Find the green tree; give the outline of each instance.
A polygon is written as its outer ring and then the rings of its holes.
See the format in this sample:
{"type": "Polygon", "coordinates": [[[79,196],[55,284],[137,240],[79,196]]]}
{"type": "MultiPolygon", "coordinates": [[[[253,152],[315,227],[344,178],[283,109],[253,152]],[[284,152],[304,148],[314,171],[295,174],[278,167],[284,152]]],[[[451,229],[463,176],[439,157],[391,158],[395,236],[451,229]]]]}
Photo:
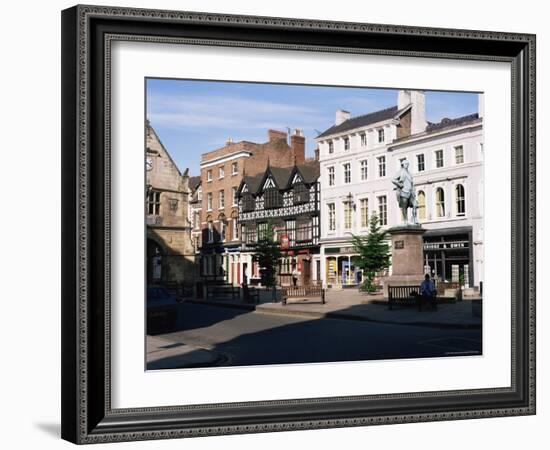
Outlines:
{"type": "Polygon", "coordinates": [[[385,239],[386,233],[379,224],[379,219],[376,213],[373,213],[370,220],[369,228],[369,232],[366,236],[352,235],[352,242],[354,247],[354,251],[358,254],[357,265],[362,269],[366,279],[360,289],[370,292],[374,292],[377,288],[374,284],[374,279],[376,272],[386,269],[390,266],[390,252],[388,243],[385,239]]]}
{"type": "Polygon", "coordinates": [[[269,221],[267,225],[266,230],[262,230],[258,237],[258,241],[255,248],[254,258],[258,263],[260,267],[262,278],[262,284],[268,288],[273,288],[273,293],[275,294],[276,279],[278,262],[281,257],[279,243],[275,240],[274,225],[272,221],[269,221]]]}

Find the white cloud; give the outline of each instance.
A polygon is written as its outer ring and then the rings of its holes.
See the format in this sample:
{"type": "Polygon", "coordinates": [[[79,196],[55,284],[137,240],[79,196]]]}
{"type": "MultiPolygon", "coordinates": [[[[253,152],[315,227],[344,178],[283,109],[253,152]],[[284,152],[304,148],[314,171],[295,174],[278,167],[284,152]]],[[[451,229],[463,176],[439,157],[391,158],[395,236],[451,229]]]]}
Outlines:
{"type": "Polygon", "coordinates": [[[293,127],[312,128],[325,118],[313,108],[274,101],[250,99],[233,96],[213,96],[181,95],[177,96],[149,95],[147,101],[148,110],[147,114],[149,119],[154,123],[161,126],[180,129],[187,127],[197,128],[240,129],[259,129],[293,127]]]}

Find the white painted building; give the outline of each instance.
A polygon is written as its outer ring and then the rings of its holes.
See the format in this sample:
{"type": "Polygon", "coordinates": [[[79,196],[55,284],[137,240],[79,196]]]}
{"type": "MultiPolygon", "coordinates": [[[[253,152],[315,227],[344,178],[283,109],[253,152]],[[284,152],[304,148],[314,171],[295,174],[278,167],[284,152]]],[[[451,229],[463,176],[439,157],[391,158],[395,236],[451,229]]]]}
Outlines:
{"type": "Polygon", "coordinates": [[[440,281],[457,282],[461,273],[467,285],[478,286],[483,279],[483,127],[482,96],[478,113],[454,119],[445,119],[436,124],[427,122],[425,112],[425,94],[421,91],[399,91],[397,106],[356,117],[345,111],[337,110],[335,124],[317,137],[319,147],[321,195],[321,248],[320,252],[321,276],[324,284],[329,286],[357,284],[361,279],[361,274],[355,266],[351,234],[367,234],[371,213],[376,212],[386,228],[401,224],[401,216],[391,178],[398,172],[402,158],[408,159],[414,179],[419,207],[418,219],[427,231],[424,237],[424,255],[426,268],[440,281]]]}

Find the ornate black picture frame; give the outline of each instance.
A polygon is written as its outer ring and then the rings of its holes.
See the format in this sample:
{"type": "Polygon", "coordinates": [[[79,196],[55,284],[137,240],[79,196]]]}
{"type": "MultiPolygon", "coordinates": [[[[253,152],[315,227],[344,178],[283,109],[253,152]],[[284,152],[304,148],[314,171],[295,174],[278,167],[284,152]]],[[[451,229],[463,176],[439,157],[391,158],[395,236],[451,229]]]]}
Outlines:
{"type": "Polygon", "coordinates": [[[528,34],[427,28],[338,22],[88,6],[76,6],[62,12],[62,376],[62,438],[79,444],[90,443],[322,428],[535,414],[535,36],[528,34]],[[110,89],[110,44],[117,40],[136,40],[161,43],[186,43],[329,52],[336,52],[509,62],[512,74],[512,193],[512,299],[511,386],[502,388],[287,400],[129,409],[111,408],[110,299],[110,89]]]}

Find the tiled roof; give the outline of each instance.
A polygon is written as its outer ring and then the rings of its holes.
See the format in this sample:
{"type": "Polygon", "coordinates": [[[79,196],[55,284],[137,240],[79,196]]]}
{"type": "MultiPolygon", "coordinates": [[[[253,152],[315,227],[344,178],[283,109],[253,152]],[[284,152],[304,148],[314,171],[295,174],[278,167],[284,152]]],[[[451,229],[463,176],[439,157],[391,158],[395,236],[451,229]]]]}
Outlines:
{"type": "Polygon", "coordinates": [[[450,127],[454,127],[464,125],[475,120],[479,119],[478,113],[468,115],[464,116],[453,119],[445,118],[441,120],[441,121],[437,123],[433,123],[429,122],[426,131],[429,132],[438,131],[450,127]]]}
{"type": "Polygon", "coordinates": [[[189,182],[189,188],[193,191],[198,187],[201,181],[201,177],[199,176],[190,176],[189,179],[188,184],[189,182]]]}
{"type": "MultiPolygon", "coordinates": [[[[297,168],[302,175],[304,182],[308,184],[315,182],[319,178],[320,172],[320,168],[319,161],[315,160],[311,160],[304,163],[296,165],[297,168]]],[[[279,189],[286,189],[292,181],[291,178],[294,170],[294,166],[284,168],[276,167],[268,167],[279,189]]],[[[243,181],[247,184],[249,192],[256,193],[262,188],[261,184],[266,173],[261,173],[254,176],[245,176],[243,181]]]]}
{"type": "Polygon", "coordinates": [[[348,119],[339,125],[334,125],[323,132],[318,136],[318,138],[334,134],[343,132],[364,126],[390,119],[401,114],[401,113],[405,108],[399,111],[397,106],[392,107],[348,119]]]}

